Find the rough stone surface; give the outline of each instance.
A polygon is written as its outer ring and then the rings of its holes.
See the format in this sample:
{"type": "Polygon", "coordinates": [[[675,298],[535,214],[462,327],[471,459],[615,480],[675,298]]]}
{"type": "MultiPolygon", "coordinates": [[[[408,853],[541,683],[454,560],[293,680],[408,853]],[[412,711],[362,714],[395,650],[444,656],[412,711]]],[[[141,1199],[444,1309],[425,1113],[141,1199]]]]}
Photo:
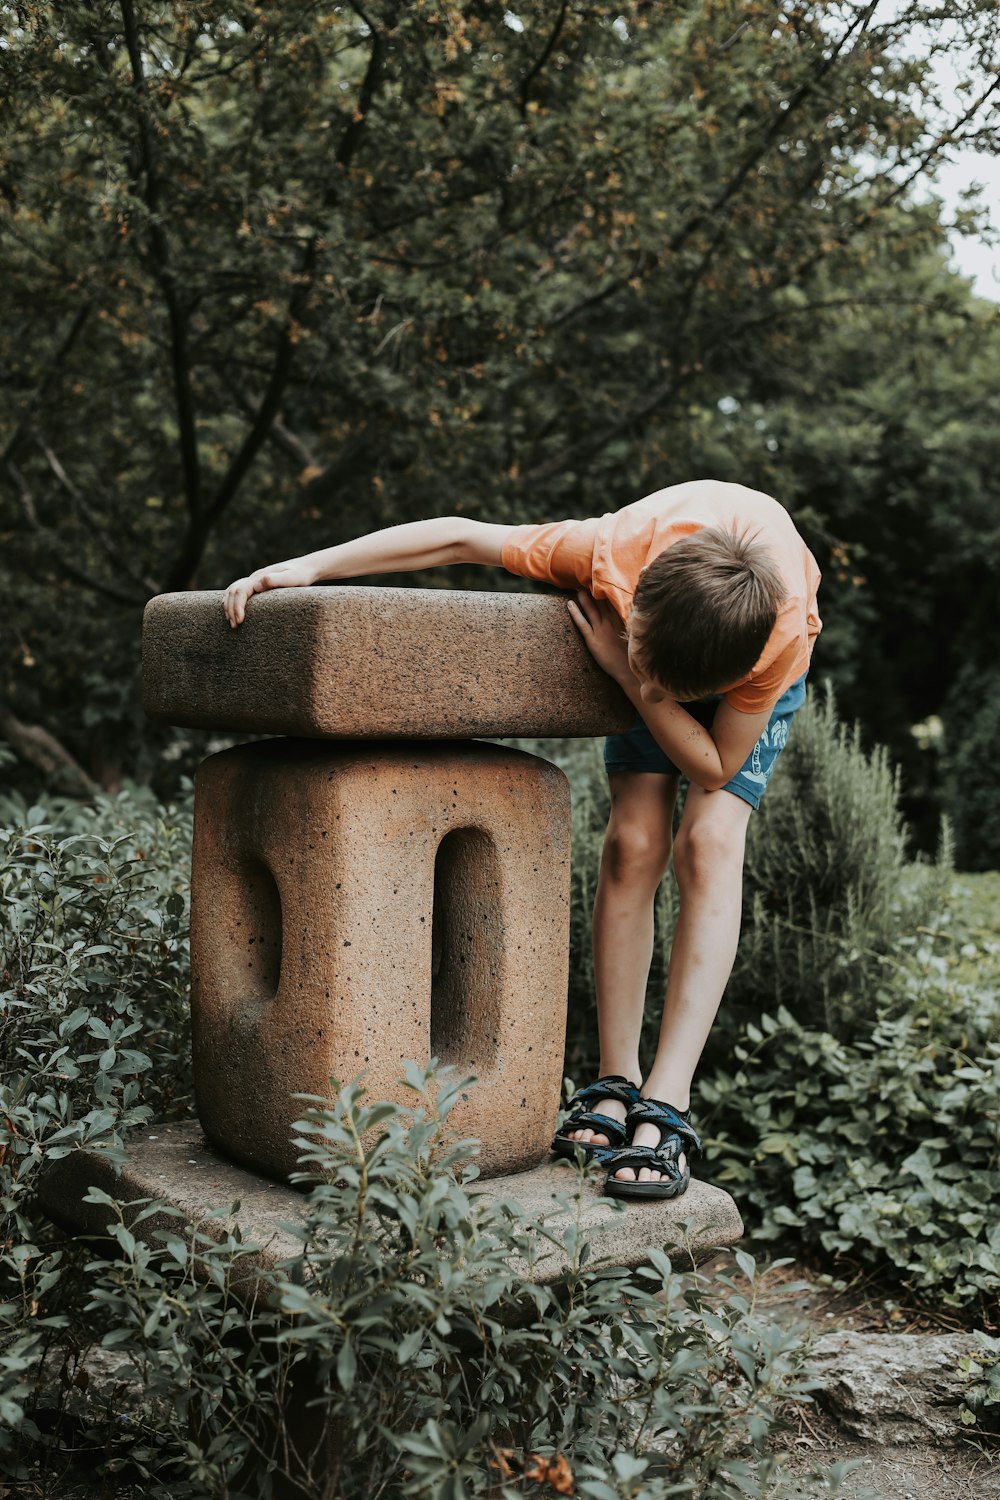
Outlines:
{"type": "Polygon", "coordinates": [[[479,1080],[450,1115],[455,1131],[481,1140],[483,1175],[522,1170],[545,1158],[555,1124],[562,1071],[568,970],[570,805],[568,783],[557,767],[521,752],[485,745],[320,744],[308,741],[272,740],[224,751],[203,762],[196,775],[191,911],[193,1058],[198,1113],[209,1139],[238,1163],[281,1177],[296,1166],[290,1128],[303,1109],[292,1094],[330,1095],[332,1078],[343,1085],[364,1072],[370,1098],[404,1100],[403,1063],[436,1058],[479,1080]]]}
{"type": "MultiPolygon", "coordinates": [[[[650,1247],[681,1250],[677,1268],[702,1261],[718,1250],[736,1244],[743,1234],[743,1224],[735,1202],[728,1193],[718,1187],[692,1179],[685,1194],[672,1200],[623,1202],[603,1195],[604,1174],[596,1167],[588,1171],[583,1227],[591,1264],[601,1261],[621,1267],[642,1264],[650,1247]]],[[[566,1161],[549,1161],[529,1172],[490,1179],[480,1190],[492,1197],[517,1201],[533,1220],[545,1215],[548,1231],[557,1238],[576,1221],[576,1204],[561,1206],[558,1199],[575,1194],[577,1180],[574,1166],[566,1161]]],[[[533,1268],[518,1262],[518,1268],[526,1278],[545,1283],[557,1279],[567,1267],[567,1253],[557,1245],[545,1243],[533,1268]]]]}
{"type": "Polygon", "coordinates": [[[251,598],[244,623],[234,631],[225,619],[220,591],[158,595],[146,606],[143,633],[144,708],[152,718],[173,724],[221,730],[327,738],[405,737],[422,739],[515,736],[589,736],[624,731],[634,720],[634,710],[616,685],[595,665],[568,616],[563,599],[547,595],[339,586],[274,590],[251,598]]]}
{"type": "Polygon", "coordinates": [[[964,1388],[958,1360],[974,1348],[972,1335],[887,1334],[839,1332],[821,1336],[812,1347],[811,1355],[821,1387],[813,1393],[818,1405],[835,1418],[848,1432],[865,1441],[894,1445],[925,1438],[928,1433],[939,1439],[956,1439],[961,1431],[958,1414],[964,1388]]]}
{"type": "MultiPolygon", "coordinates": [[[[107,1208],[80,1201],[93,1184],[125,1203],[163,1198],[184,1216],[153,1215],[132,1227],[137,1237],[156,1245],[155,1231],[189,1222],[219,1241],[238,1226],[244,1239],[262,1247],[247,1256],[241,1295],[260,1294],[256,1273],[296,1254],[301,1244],[286,1227],[301,1217],[303,1197],[297,1190],[237,1167],[211,1147],[196,1122],[155,1126],[128,1139],[129,1161],[119,1176],[109,1158],[96,1151],[77,1151],[48,1166],[41,1182],[42,1206],[54,1220],[79,1233],[104,1234],[110,1217],[107,1208]]],[[[624,1267],[641,1263],[650,1247],[682,1248],[696,1262],[739,1240],[743,1227],[736,1205],[724,1190],[693,1180],[683,1198],[663,1203],[634,1203],[625,1208],[601,1195],[602,1175],[598,1171],[588,1174],[581,1227],[591,1246],[590,1259],[624,1267]]],[[[576,1173],[568,1164],[548,1163],[526,1172],[482,1183],[478,1190],[491,1197],[518,1201],[534,1219],[546,1214],[551,1233],[570,1223],[570,1210],[558,1207],[557,1196],[575,1193],[576,1173]]],[[[559,1279],[566,1266],[566,1256],[546,1242],[533,1266],[515,1265],[526,1278],[541,1284],[559,1279]]]]}

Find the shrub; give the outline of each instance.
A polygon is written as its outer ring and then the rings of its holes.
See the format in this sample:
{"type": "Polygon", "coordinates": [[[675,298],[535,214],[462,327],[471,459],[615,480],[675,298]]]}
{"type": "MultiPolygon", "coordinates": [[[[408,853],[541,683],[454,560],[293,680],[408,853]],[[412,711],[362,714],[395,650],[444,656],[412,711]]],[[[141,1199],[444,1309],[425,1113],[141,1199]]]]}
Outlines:
{"type": "MultiPolygon", "coordinates": [[[[660,1251],[636,1272],[590,1265],[576,1213],[580,1180],[569,1167],[563,1226],[536,1229],[515,1206],[476,1197],[469,1144],[453,1140],[445,1127],[452,1090],[413,1070],[414,1110],[365,1102],[355,1084],[334,1105],[309,1108],[300,1124],[307,1197],[298,1254],[264,1278],[267,1290],[251,1309],[234,1292],[251,1246],[158,1230],[158,1249],[136,1239],[115,1202],[99,1192],[121,1254],[87,1264],[87,1300],[77,1338],[120,1349],[134,1365],[143,1396],[130,1414],[128,1446],[113,1424],[91,1415],[86,1442],[104,1453],[103,1475],[142,1480],[146,1494],[175,1499],[271,1495],[280,1480],[337,1500],[371,1500],[382,1494],[437,1500],[573,1492],[599,1500],[661,1500],[679,1495],[715,1500],[803,1493],[783,1481],[777,1459],[766,1454],[782,1402],[805,1397],[807,1383],[800,1340],[755,1316],[756,1269],[748,1256],[713,1281],[679,1273],[660,1251]],[[536,1261],[553,1239],[567,1249],[571,1271],[559,1286],[527,1285],[510,1259],[536,1261]]],[[[31,1457],[26,1426],[13,1456],[26,1478],[31,1457]]],[[[811,1492],[833,1493],[835,1478],[827,1475],[811,1492]]]]}
{"type": "Polygon", "coordinates": [[[0,1239],[0,1419],[10,1422],[48,1345],[70,1327],[76,1312],[62,1293],[79,1272],[82,1253],[35,1213],[37,1175],[45,1163],[86,1145],[122,1160],[124,1131],[155,1113],[159,1118],[186,1107],[190,1091],[187,1015],[187,867],[190,842],[189,811],[161,807],[142,791],[128,789],[116,797],[101,797],[91,807],[56,798],[44,809],[9,794],[0,799],[0,1055],[5,1060],[0,1086],[0,1201],[6,1224],[0,1239]]]}
{"type": "Polygon", "coordinates": [[[744,1026],[733,1047],[731,1062],[700,1079],[700,1121],[709,1137],[711,1175],[735,1193],[756,1239],[792,1241],[814,1254],[877,1273],[883,1284],[902,1286],[918,1300],[968,1308],[995,1305],[1000,1288],[1000,1226],[991,1207],[1000,1193],[1000,1004],[995,996],[954,991],[916,961],[887,1002],[873,1005],[876,1022],[852,1041],[804,1024],[783,1008],[744,1026]]]}
{"type": "Polygon", "coordinates": [[[726,1005],[773,1008],[783,1003],[804,1021],[848,1037],[871,1017],[870,991],[894,965],[901,945],[936,912],[952,868],[947,830],[936,866],[916,866],[907,859],[905,829],[899,806],[899,783],[882,748],[865,753],[857,726],[852,730],[838,721],[832,693],[813,690],[793,721],[789,741],[759,812],[751,818],[747,842],[744,928],[726,1005]]]}
{"type": "Polygon", "coordinates": [[[985,671],[971,664],[960,673],[944,708],[944,751],[946,759],[945,802],[955,829],[957,861],[963,870],[1000,869],[1000,804],[997,797],[996,748],[1000,740],[1000,674],[995,665],[985,671]]]}

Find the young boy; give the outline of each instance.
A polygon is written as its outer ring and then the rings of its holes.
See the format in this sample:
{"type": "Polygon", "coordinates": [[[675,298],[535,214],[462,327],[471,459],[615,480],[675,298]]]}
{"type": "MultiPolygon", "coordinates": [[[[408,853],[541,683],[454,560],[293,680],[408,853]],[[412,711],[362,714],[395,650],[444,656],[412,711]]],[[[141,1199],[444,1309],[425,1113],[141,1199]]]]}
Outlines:
{"type": "Polygon", "coordinates": [[[721,481],[696,481],[668,487],[602,518],[512,527],[451,517],[408,523],[260,570],[229,585],[223,602],[231,627],[242,623],[249,595],[271,588],[314,584],[321,580],[458,563],[486,564],[577,591],[566,607],[595,661],[618,682],[638,712],[632,729],[605,742],[611,802],[593,915],[593,939],[602,1076],[579,1092],[552,1149],[570,1157],[579,1148],[608,1167],[605,1191],[619,1197],[669,1198],[685,1191],[690,1175],[686,1157],[701,1145],[688,1117],[692,1079],[732,968],[740,930],[745,837],[751,812],[758,807],[795,710],[802,705],[812,647],[821,625],[817,610],[818,567],[782,506],[762,493],[721,481]],[[680,900],[657,1053],[643,1080],[638,1053],[645,992],[652,952],[654,896],[668,864],[672,847],[680,900]],[[676,840],[671,835],[679,777],[690,781],[676,840]]]}

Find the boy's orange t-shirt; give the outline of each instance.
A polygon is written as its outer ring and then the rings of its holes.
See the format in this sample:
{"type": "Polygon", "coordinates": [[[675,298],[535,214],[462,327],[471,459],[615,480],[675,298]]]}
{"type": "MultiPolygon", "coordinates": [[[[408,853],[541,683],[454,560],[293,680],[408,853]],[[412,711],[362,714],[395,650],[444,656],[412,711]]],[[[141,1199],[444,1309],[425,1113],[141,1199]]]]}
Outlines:
{"type": "Polygon", "coordinates": [[[815,639],[822,627],[817,605],[820,570],[785,509],[771,497],[737,484],[704,480],[667,487],[617,511],[597,518],[515,526],[504,544],[501,563],[510,572],[566,588],[585,587],[595,598],[608,600],[623,621],[627,621],[641,570],[670,546],[706,526],[735,530],[741,535],[750,534],[766,547],[779,570],[788,595],[761,657],[749,674],[723,693],[732,707],[747,714],[767,710],[808,668],[815,639]]]}

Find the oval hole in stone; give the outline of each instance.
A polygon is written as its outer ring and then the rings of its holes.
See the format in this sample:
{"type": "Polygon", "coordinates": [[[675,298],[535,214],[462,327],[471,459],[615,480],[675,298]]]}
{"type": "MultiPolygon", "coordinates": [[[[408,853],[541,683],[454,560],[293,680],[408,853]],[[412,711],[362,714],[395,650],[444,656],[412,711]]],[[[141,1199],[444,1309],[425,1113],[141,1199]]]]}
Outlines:
{"type": "Polygon", "coordinates": [[[271,1001],[277,992],[280,976],[282,949],[282,920],[280,894],[271,871],[260,860],[246,860],[241,869],[242,910],[240,914],[242,926],[237,929],[237,941],[241,949],[241,970],[246,987],[246,997],[262,1001],[271,1001]]]}
{"type": "Polygon", "coordinates": [[[481,829],[464,828],[447,833],[438,848],[435,862],[432,923],[431,1054],[445,1063],[482,1075],[492,1070],[497,1061],[497,1033],[504,952],[504,931],[501,904],[501,866],[494,840],[481,829]]]}

